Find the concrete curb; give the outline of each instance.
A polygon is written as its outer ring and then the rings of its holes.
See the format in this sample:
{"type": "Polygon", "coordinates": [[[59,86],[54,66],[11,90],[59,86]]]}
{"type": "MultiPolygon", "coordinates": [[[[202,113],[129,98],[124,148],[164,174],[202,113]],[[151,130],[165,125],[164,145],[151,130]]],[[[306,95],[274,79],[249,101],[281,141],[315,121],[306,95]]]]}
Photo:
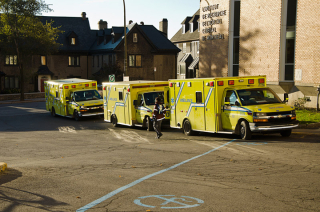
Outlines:
{"type": "Polygon", "coordinates": [[[47,100],[43,99],[27,99],[23,101],[17,100],[10,100],[0,101],[0,104],[10,104],[23,103],[38,102],[44,102],[47,100]]]}
{"type": "Polygon", "coordinates": [[[0,162],[0,173],[1,173],[5,171],[6,171],[7,167],[7,164],[3,162],[0,162]]]}
{"type": "Polygon", "coordinates": [[[320,123],[314,123],[310,124],[306,124],[298,125],[300,126],[296,129],[316,129],[320,128],[320,123]]]}

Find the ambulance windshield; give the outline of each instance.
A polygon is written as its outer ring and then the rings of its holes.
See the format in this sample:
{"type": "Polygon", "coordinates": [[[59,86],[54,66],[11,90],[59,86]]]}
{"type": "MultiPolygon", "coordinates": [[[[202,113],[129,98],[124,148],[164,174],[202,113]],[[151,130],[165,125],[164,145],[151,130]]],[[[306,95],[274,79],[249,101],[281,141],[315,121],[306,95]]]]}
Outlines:
{"type": "Polygon", "coordinates": [[[256,88],[254,89],[249,89],[237,90],[237,92],[243,106],[254,105],[267,104],[278,103],[282,103],[282,102],[278,96],[271,90],[267,88],[256,88]]]}
{"type": "Polygon", "coordinates": [[[145,93],[144,96],[144,100],[146,105],[154,105],[155,103],[155,98],[158,97],[160,98],[160,104],[163,104],[164,102],[164,93],[163,91],[161,92],[155,92],[145,93]]]}
{"type": "Polygon", "coordinates": [[[82,91],[77,91],[73,93],[72,98],[73,100],[77,102],[82,101],[86,101],[93,100],[102,99],[102,98],[98,92],[97,90],[84,90],[82,91]]]}

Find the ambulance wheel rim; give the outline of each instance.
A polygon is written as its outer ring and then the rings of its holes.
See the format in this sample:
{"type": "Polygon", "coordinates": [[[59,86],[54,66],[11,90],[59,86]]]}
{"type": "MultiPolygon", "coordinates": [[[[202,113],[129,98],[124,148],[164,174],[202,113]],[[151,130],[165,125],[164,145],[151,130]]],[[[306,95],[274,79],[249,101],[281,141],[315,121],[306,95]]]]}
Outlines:
{"type": "Polygon", "coordinates": [[[248,122],[244,121],[242,121],[240,125],[240,135],[243,140],[247,140],[251,139],[251,133],[248,122]]]}
{"type": "Polygon", "coordinates": [[[74,113],[74,117],[76,121],[79,121],[80,119],[78,111],[75,111],[74,113]]]}
{"type": "Polygon", "coordinates": [[[114,127],[117,127],[117,118],[114,114],[112,118],[112,123],[114,127]]]}
{"type": "Polygon", "coordinates": [[[185,135],[190,136],[192,133],[191,125],[189,121],[187,120],[185,120],[183,126],[183,130],[185,135]]]}

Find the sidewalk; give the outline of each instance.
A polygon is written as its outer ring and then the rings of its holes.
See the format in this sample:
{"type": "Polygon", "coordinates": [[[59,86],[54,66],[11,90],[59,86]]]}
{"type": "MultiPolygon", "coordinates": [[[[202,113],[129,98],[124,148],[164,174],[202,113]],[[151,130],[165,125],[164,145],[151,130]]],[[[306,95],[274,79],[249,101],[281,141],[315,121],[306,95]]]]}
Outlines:
{"type": "Polygon", "coordinates": [[[45,102],[45,98],[35,98],[31,99],[25,99],[24,101],[16,100],[6,100],[0,101],[0,104],[7,104],[22,103],[37,102],[45,102]]]}

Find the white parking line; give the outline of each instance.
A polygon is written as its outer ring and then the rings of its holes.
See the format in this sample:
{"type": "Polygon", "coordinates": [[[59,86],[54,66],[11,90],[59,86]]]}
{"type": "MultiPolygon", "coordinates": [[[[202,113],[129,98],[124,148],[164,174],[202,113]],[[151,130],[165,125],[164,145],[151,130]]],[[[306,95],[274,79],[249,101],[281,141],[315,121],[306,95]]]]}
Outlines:
{"type": "Polygon", "coordinates": [[[133,182],[114,191],[113,191],[106,195],[82,207],[75,212],[83,212],[99,204],[104,201],[121,192],[136,185],[141,182],[155,176],[178,167],[193,160],[201,157],[206,155],[223,147],[226,146],[236,140],[237,139],[235,139],[228,142],[205,153],[191,158],[180,163],[163,170],[159,171],[141,178],[133,182]]]}

